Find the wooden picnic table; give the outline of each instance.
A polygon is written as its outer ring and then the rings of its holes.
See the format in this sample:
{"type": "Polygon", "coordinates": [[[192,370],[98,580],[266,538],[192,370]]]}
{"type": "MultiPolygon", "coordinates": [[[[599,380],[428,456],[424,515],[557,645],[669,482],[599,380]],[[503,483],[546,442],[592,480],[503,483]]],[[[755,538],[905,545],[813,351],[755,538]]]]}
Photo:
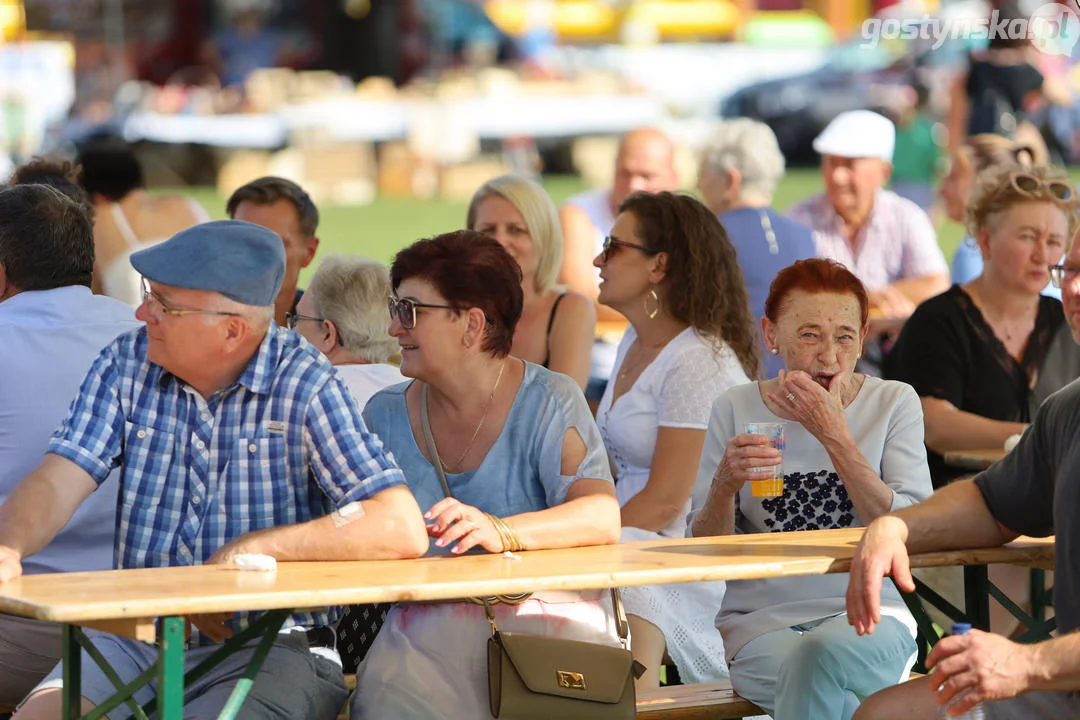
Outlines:
{"type": "MultiPolygon", "coordinates": [[[[158,692],[159,717],[165,720],[182,718],[183,672],[183,617],[190,614],[266,609],[267,624],[257,629],[273,638],[292,609],[390,601],[433,600],[541,590],[568,590],[668,583],[812,575],[847,571],[863,528],[646,541],[604,546],[523,552],[510,556],[487,554],[394,561],[279,563],[275,572],[242,571],[227,565],[121,570],[24,576],[0,585],[0,612],[64,623],[66,673],[72,673],[65,687],[65,718],[75,718],[78,710],[79,636],[72,626],[87,626],[159,643],[158,692]]],[[[912,556],[912,567],[1010,563],[1032,566],[1053,563],[1053,539],[1021,538],[1003,547],[929,553],[912,556]]]]}

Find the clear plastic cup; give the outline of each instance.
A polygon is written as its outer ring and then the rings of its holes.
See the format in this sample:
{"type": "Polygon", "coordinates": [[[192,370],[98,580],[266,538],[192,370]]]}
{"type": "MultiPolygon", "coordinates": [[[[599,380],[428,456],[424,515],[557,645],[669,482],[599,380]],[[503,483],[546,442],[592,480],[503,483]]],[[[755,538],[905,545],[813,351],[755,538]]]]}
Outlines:
{"type": "Polygon", "coordinates": [[[750,481],[752,497],[768,498],[779,497],[783,495],[784,478],[782,461],[783,453],[786,443],[785,422],[754,422],[744,424],[744,432],[748,434],[763,435],[769,439],[769,444],[780,452],[780,462],[773,466],[756,468],[760,478],[750,481]]]}

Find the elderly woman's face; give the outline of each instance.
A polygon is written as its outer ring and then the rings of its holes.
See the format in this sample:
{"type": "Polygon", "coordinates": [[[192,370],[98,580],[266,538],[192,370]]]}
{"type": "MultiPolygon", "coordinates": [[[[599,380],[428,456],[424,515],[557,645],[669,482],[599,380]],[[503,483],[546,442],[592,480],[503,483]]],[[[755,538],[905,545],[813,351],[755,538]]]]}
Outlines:
{"type": "Polygon", "coordinates": [[[860,306],[855,296],[849,293],[811,293],[801,290],[793,290],[783,303],[776,323],[765,320],[765,334],[770,346],[778,348],[788,372],[799,370],[803,371],[828,390],[836,377],[844,381],[851,376],[861,352],[865,331],[860,322],[860,306]]]}
{"type": "Polygon", "coordinates": [[[479,203],[476,209],[475,223],[473,229],[497,240],[517,262],[522,272],[523,281],[535,277],[539,262],[535,244],[528,227],[522,215],[512,203],[500,195],[490,195],[479,203]]]}
{"type": "Polygon", "coordinates": [[[1060,262],[1067,238],[1068,224],[1065,214],[1057,205],[1048,201],[1026,201],[1015,203],[1005,210],[991,216],[978,238],[985,265],[984,274],[991,274],[996,285],[1015,291],[1037,295],[1049,282],[1048,266],[1060,262]]]}
{"type": "Polygon", "coordinates": [[[826,194],[835,211],[847,221],[861,221],[868,215],[872,207],[876,191],[884,186],[889,177],[889,165],[877,157],[849,158],[827,155],[822,157],[822,171],[826,194]]]}

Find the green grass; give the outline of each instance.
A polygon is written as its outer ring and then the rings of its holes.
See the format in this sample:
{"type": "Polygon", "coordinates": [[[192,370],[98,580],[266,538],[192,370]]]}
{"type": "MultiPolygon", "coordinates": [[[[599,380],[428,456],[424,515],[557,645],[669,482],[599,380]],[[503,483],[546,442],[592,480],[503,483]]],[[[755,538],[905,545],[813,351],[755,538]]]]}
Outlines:
{"type": "MultiPolygon", "coordinates": [[[[319,255],[334,253],[352,253],[365,255],[388,263],[396,251],[420,238],[463,227],[468,203],[439,200],[380,199],[367,206],[324,206],[320,208],[321,218],[319,236],[321,241],[319,255]]],[[[815,169],[798,168],[790,170],[776,192],[775,205],[780,211],[821,189],[820,173],[815,169]]],[[[557,203],[585,187],[575,176],[554,176],[544,180],[545,187],[557,203]]],[[[181,191],[196,197],[214,218],[225,218],[225,200],[212,188],[186,188],[181,191]]],[[[963,234],[963,228],[949,221],[939,230],[939,241],[947,258],[951,257],[963,234]]],[[[302,286],[318,263],[318,255],[316,261],[301,277],[302,286]]]]}

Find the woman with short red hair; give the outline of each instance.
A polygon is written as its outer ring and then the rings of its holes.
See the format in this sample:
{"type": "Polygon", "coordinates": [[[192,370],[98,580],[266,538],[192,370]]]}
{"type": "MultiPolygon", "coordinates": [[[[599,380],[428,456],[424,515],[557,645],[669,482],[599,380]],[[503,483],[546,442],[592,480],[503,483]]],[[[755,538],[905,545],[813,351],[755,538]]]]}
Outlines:
{"type": "MultiPolygon", "coordinates": [[[[432,542],[429,554],[446,556],[445,573],[454,574],[452,557],[471,551],[497,553],[614,543],[619,536],[619,509],[602,440],[580,389],[572,379],[510,354],[523,302],[520,265],[496,240],[478,232],[462,230],[419,241],[399,252],[391,265],[390,332],[401,348],[401,373],[412,380],[375,393],[364,410],[364,421],[392,452],[425,516],[432,542]]],[[[620,643],[609,590],[582,590],[485,598],[489,607],[471,601],[396,604],[357,670],[357,690],[350,705],[353,720],[461,720],[490,717],[487,643],[495,623],[500,631],[536,634],[616,646],[620,643]]]]}
{"type": "MultiPolygon", "coordinates": [[[[831,260],[808,259],[784,268],[772,283],[761,326],[766,345],[785,365],[777,378],[731,388],[717,399],[713,408],[695,487],[708,488],[707,497],[694,499],[693,536],[778,532],[864,526],[879,516],[925,499],[932,493],[922,436],[922,415],[918,397],[910,386],[854,372],[867,331],[868,296],[860,281],[843,266],[831,260]],[[748,432],[747,423],[785,423],[784,441],[774,447],[765,435],[748,432]],[[780,495],[769,496],[747,482],[775,476],[775,466],[782,465],[780,495]]],[[[873,635],[858,637],[845,616],[846,573],[823,576],[730,581],[716,622],[724,640],[733,688],[779,720],[848,720],[863,698],[906,677],[915,659],[914,621],[890,580],[882,586],[882,623],[873,635]]]]}

